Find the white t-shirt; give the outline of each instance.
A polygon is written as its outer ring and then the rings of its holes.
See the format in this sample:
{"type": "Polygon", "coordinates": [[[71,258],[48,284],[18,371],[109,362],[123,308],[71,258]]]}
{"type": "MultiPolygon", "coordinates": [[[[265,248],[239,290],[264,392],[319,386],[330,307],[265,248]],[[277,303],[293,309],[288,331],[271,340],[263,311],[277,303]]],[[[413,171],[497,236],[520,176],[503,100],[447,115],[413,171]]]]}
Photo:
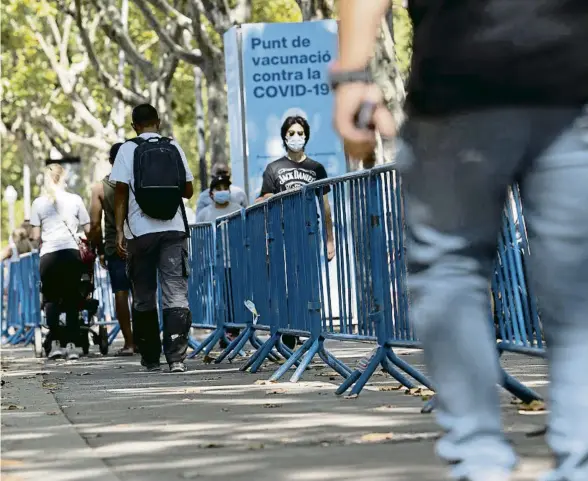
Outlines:
{"type": "MultiPolygon", "coordinates": [[[[119,182],[124,183],[130,186],[129,193],[128,218],[128,224],[130,224],[130,231],[126,221],[124,226],[125,238],[130,239],[151,233],[171,231],[185,232],[185,227],[180,208],[172,220],[163,220],[151,218],[142,212],[136,200],[133,192],[134,184],[134,152],[137,146],[134,142],[128,141],[123,144],[117,153],[110,177],[110,182],[119,182]]],[[[186,156],[184,152],[176,142],[172,140],[172,144],[177,147],[184,164],[186,171],[186,182],[191,182],[194,178],[188,166],[186,156]]],[[[144,133],[139,136],[146,140],[153,137],[162,137],[156,133],[144,133]]]]}
{"type": "Polygon", "coordinates": [[[40,256],[61,250],[70,249],[79,249],[78,245],[72,234],[76,234],[80,227],[90,223],[90,218],[86,208],[80,196],[63,191],[57,191],[55,203],[44,195],[35,199],[32,205],[30,222],[32,226],[41,227],[41,237],[42,243],[40,251],[40,256]]]}
{"type": "Polygon", "coordinates": [[[196,223],[212,222],[220,217],[225,216],[240,210],[241,206],[238,204],[230,202],[225,206],[221,207],[217,204],[213,202],[212,204],[200,210],[196,215],[196,223]]]}

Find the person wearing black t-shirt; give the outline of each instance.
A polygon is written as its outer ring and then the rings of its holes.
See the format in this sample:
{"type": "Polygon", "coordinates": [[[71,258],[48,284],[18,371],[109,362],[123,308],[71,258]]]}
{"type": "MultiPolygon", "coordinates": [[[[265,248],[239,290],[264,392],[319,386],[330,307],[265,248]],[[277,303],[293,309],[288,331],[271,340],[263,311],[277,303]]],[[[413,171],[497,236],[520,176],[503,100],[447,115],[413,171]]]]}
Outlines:
{"type": "MultiPolygon", "coordinates": [[[[402,174],[405,204],[411,319],[423,344],[428,371],[437,390],[436,407],[444,433],[436,450],[451,466],[453,479],[471,481],[508,480],[516,464],[516,454],[502,432],[500,402],[496,385],[506,381],[500,369],[495,337],[488,319],[488,285],[496,256],[497,238],[508,187],[517,180],[521,188],[530,248],[529,279],[540,302],[541,319],[549,353],[551,402],[547,440],[555,456],[555,470],[545,480],[588,481],[588,185],[588,0],[407,0],[413,27],[411,71],[407,86],[406,119],[399,132],[397,167],[402,174]]],[[[339,60],[330,68],[335,104],[334,122],[352,158],[360,158],[375,145],[375,130],[385,137],[395,136],[394,119],[382,101],[382,93],[366,72],[380,24],[391,4],[390,0],[341,0],[339,7],[339,60]]]]}
{"type": "MultiPolygon", "coordinates": [[[[304,151],[310,137],[310,128],[306,118],[299,116],[288,116],[281,126],[281,136],[286,152],[285,156],[270,163],[266,168],[263,175],[263,181],[260,195],[256,202],[260,202],[278,193],[297,189],[307,184],[327,178],[327,172],[322,164],[308,157],[304,151]]],[[[335,250],[331,210],[328,195],[330,187],[323,187],[324,208],[327,242],[327,257],[330,262],[335,257],[335,250]]],[[[294,348],[295,344],[294,336],[284,335],[283,340],[288,347],[294,348]]]]}

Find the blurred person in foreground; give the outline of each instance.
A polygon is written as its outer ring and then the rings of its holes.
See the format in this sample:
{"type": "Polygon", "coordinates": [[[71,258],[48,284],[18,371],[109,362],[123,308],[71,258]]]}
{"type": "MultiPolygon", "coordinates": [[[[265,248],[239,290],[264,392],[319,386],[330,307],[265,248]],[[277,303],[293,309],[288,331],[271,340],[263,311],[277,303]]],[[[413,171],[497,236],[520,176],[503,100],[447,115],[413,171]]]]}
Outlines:
{"type": "MultiPolygon", "coordinates": [[[[587,112],[582,109],[588,101],[588,1],[580,0],[515,1],[511,0],[408,1],[414,29],[412,64],[406,103],[407,119],[398,133],[399,152],[397,162],[405,189],[411,315],[424,346],[427,365],[438,392],[437,417],[445,433],[437,446],[437,453],[451,465],[454,479],[480,481],[509,479],[518,459],[502,431],[497,385],[501,380],[495,338],[488,317],[488,283],[496,253],[497,236],[508,186],[518,180],[524,196],[526,222],[531,245],[530,276],[540,300],[549,356],[551,407],[547,439],[555,455],[555,469],[546,479],[554,481],[588,481],[588,171],[587,112]]],[[[381,93],[365,72],[374,49],[376,33],[390,0],[342,0],[340,6],[340,58],[331,70],[335,94],[334,124],[355,157],[361,158],[374,147],[375,131],[358,128],[353,120],[362,103],[372,104],[372,126],[385,137],[395,136],[394,120],[382,101],[381,93]]]]}
{"type": "MultiPolygon", "coordinates": [[[[114,201],[116,182],[111,182],[109,173],[101,181],[96,183],[92,188],[90,212],[92,239],[99,253],[102,266],[107,268],[110,278],[111,289],[115,297],[115,307],[117,319],[124,338],[124,346],[116,352],[116,356],[132,356],[136,350],[131,326],[131,317],[129,303],[130,282],[126,272],[126,261],[117,253],[116,238],[116,226],[114,201]],[[102,219],[104,215],[104,235],[102,231],[102,219]]],[[[122,143],[116,143],[110,148],[109,161],[112,167],[122,143]]]]}

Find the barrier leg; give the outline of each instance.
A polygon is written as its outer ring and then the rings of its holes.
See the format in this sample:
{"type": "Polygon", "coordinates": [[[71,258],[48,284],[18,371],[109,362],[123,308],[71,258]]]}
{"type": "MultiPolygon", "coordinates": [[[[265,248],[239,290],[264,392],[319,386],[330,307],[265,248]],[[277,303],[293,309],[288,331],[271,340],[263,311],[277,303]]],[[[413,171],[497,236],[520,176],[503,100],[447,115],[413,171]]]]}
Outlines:
{"type": "Polygon", "coordinates": [[[290,379],[290,382],[298,382],[306,369],[307,369],[315,355],[319,352],[320,346],[320,342],[317,338],[312,344],[302,359],[300,363],[295,372],[290,379]]]}
{"type": "Polygon", "coordinates": [[[242,354],[242,351],[245,345],[249,341],[251,344],[251,340],[254,334],[254,332],[251,325],[244,330],[246,333],[230,355],[228,357],[229,362],[232,362],[238,355],[242,354]]]}
{"type": "Polygon", "coordinates": [[[202,350],[206,348],[215,337],[218,331],[214,330],[195,348],[193,350],[188,356],[188,359],[192,359],[198,355],[202,350]]]}
{"type": "Polygon", "coordinates": [[[225,337],[224,328],[217,328],[214,335],[211,340],[203,351],[204,356],[209,356],[210,352],[214,349],[218,342],[225,337]]]}
{"type": "Polygon", "coordinates": [[[543,398],[539,394],[534,391],[523,384],[515,378],[509,374],[501,367],[503,377],[502,380],[502,385],[506,390],[525,403],[529,403],[535,400],[543,401],[543,398]]]}
{"type": "Polygon", "coordinates": [[[377,367],[382,363],[383,359],[386,355],[383,348],[381,346],[375,354],[367,366],[365,370],[361,375],[353,387],[350,394],[353,396],[357,396],[361,391],[370,378],[374,373],[377,367]]]}
{"type": "Polygon", "coordinates": [[[237,346],[243,338],[247,336],[248,332],[248,329],[243,329],[237,337],[232,341],[228,345],[224,350],[215,360],[215,364],[218,364],[224,360],[237,346]]]}
{"type": "MultiPolygon", "coordinates": [[[[264,342],[255,335],[255,331],[253,329],[252,337],[251,335],[250,342],[252,345],[256,350],[260,349],[264,342]]],[[[276,351],[272,350],[268,356],[269,359],[274,362],[278,362],[280,358],[279,353],[276,351]]]]}
{"type": "Polygon", "coordinates": [[[297,361],[301,359],[304,354],[309,350],[314,343],[316,339],[310,338],[304,342],[302,346],[296,351],[293,354],[269,379],[270,382],[275,382],[279,380],[297,361]]]}
{"type": "Polygon", "coordinates": [[[336,395],[341,395],[345,393],[360,377],[362,373],[361,371],[357,370],[355,370],[348,376],[335,392],[336,395]]]}
{"type": "Polygon", "coordinates": [[[118,335],[121,329],[119,324],[116,324],[111,331],[108,336],[108,345],[110,346],[114,341],[118,335]]]}
{"type": "Polygon", "coordinates": [[[432,384],[427,377],[420,372],[414,368],[408,363],[396,355],[391,349],[387,349],[387,357],[389,361],[423,385],[429,389],[433,390],[432,384]]]}
{"type": "Polygon", "coordinates": [[[293,355],[294,351],[291,350],[288,346],[284,345],[281,341],[281,336],[276,344],[276,350],[286,359],[287,359],[293,355]]]}
{"type": "Polygon", "coordinates": [[[26,346],[33,342],[34,338],[34,329],[33,327],[29,327],[29,331],[27,331],[23,339],[25,347],[26,346]]]}
{"type": "Polygon", "coordinates": [[[192,336],[188,336],[188,345],[191,349],[196,350],[200,345],[200,343],[195,339],[192,336]]]}
{"type": "Polygon", "coordinates": [[[353,372],[344,364],[325,350],[322,344],[318,352],[319,355],[323,361],[345,379],[349,377],[353,372]]]}
{"type": "Polygon", "coordinates": [[[385,371],[401,384],[409,389],[415,388],[416,386],[415,384],[401,373],[390,360],[386,355],[382,360],[382,366],[385,371]]]}
{"type": "Polygon", "coordinates": [[[434,395],[427,401],[421,410],[421,413],[425,414],[429,414],[430,413],[435,409],[436,403],[436,395],[434,395]]]}
{"type": "Polygon", "coordinates": [[[279,339],[280,335],[281,334],[275,333],[262,345],[261,349],[258,350],[241,369],[243,372],[249,368],[251,373],[256,373],[259,369],[279,339]]]}

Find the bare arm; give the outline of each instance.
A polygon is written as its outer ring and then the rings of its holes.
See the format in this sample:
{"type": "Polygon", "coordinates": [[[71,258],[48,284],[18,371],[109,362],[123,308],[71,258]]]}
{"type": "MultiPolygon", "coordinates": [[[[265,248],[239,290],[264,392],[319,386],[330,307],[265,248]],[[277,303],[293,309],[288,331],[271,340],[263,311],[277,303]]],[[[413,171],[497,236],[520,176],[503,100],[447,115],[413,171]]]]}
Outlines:
{"type": "Polygon", "coordinates": [[[184,191],[183,196],[183,197],[187,199],[191,199],[194,193],[193,182],[191,181],[187,181],[189,182],[186,182],[184,191]]]}
{"type": "Polygon", "coordinates": [[[340,0],[339,13],[339,54],[338,67],[344,70],[358,70],[366,68],[375,48],[376,38],[382,18],[390,6],[390,0],[340,0]]]}
{"type": "Polygon", "coordinates": [[[102,221],[104,189],[101,181],[93,186],[91,195],[90,216],[90,233],[89,237],[93,244],[97,246],[102,243],[102,236],[101,225],[102,221]]]}
{"type": "Polygon", "coordinates": [[[38,245],[41,238],[41,228],[38,226],[34,226],[31,231],[31,240],[34,242],[38,245]]]}
{"type": "Polygon", "coordinates": [[[121,232],[122,233],[124,229],[124,222],[127,217],[128,211],[129,187],[128,185],[122,182],[117,182],[115,189],[115,215],[116,229],[117,233],[121,232]]]}
{"type": "Polygon", "coordinates": [[[334,240],[333,223],[332,218],[332,214],[329,200],[328,195],[323,195],[324,205],[324,211],[327,240],[329,242],[333,242],[334,240]]]}
{"type": "Polygon", "coordinates": [[[273,196],[273,194],[269,193],[267,194],[266,194],[257,198],[254,203],[256,204],[261,203],[273,196]]]}
{"type": "MultiPolygon", "coordinates": [[[[0,255],[0,261],[3,261],[10,258],[12,255],[12,250],[11,246],[6,246],[2,251],[0,255]]],[[[1,276],[1,272],[0,274],[1,276]]]]}

